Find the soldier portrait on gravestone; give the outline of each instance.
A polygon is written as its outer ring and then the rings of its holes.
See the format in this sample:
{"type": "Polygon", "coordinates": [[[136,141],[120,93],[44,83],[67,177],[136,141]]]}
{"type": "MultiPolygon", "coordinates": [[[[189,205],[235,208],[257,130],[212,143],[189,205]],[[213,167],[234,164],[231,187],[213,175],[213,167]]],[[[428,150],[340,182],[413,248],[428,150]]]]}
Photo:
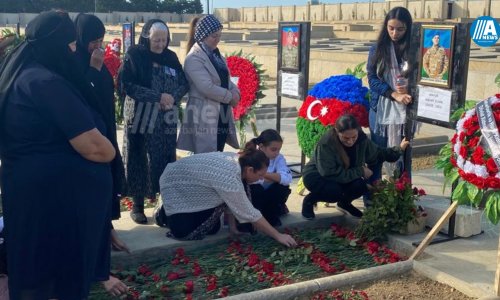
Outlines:
{"type": "Polygon", "coordinates": [[[282,30],[282,69],[292,69],[298,71],[300,67],[299,66],[299,26],[290,26],[288,27],[283,27],[282,30]]]}
{"type": "Polygon", "coordinates": [[[424,28],[422,51],[422,58],[420,76],[421,74],[421,81],[429,83],[432,85],[442,85],[447,87],[449,79],[450,70],[452,35],[452,30],[429,30],[428,28],[424,28]]]}

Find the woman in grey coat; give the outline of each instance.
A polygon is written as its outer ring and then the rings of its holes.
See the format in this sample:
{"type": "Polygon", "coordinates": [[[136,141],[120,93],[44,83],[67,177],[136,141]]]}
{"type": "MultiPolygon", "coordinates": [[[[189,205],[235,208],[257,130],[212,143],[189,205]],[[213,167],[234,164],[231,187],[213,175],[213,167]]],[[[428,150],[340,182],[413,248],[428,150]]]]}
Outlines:
{"type": "Polygon", "coordinates": [[[235,148],[239,148],[233,117],[232,108],[237,105],[240,99],[240,94],[236,85],[230,80],[230,76],[226,61],[217,48],[221,36],[222,24],[212,15],[208,15],[200,19],[196,19],[191,22],[191,28],[190,39],[188,43],[188,53],[184,65],[184,70],[190,85],[189,96],[177,144],[177,148],[197,153],[203,153],[223,150],[226,143],[235,148]]]}

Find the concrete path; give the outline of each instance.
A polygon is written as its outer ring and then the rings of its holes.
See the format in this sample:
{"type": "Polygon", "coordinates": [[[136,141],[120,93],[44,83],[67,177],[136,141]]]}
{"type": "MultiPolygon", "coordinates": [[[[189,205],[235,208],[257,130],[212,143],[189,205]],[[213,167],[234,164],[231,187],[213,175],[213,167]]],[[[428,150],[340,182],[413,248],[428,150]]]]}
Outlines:
{"type": "MultiPolygon", "coordinates": [[[[430,245],[422,256],[415,263],[415,267],[418,271],[435,280],[444,282],[472,297],[494,296],[494,280],[497,263],[497,254],[499,234],[499,228],[484,221],[482,223],[484,233],[476,236],[430,245]]],[[[132,222],[127,212],[122,213],[122,218],[113,224],[121,237],[129,246],[132,251],[131,255],[113,252],[113,261],[123,263],[127,261],[147,260],[151,258],[151,254],[169,247],[196,247],[200,245],[207,245],[216,240],[223,239],[228,236],[228,231],[225,227],[216,235],[202,241],[192,242],[181,242],[164,237],[166,229],[155,226],[151,218],[152,208],[145,213],[149,218],[149,225],[138,225],[132,222]]],[[[288,118],[281,121],[281,133],[284,138],[284,143],[282,151],[289,163],[299,163],[301,155],[295,130],[295,118],[288,118]]],[[[440,172],[432,169],[417,171],[413,173],[414,185],[424,189],[430,195],[446,197],[449,193],[449,188],[443,196],[442,185],[444,178],[440,172]]],[[[293,180],[291,187],[293,191],[287,203],[290,214],[282,218],[283,227],[290,226],[309,226],[314,223],[303,219],[300,212],[303,196],[296,194],[297,179],[293,180]]],[[[355,224],[356,220],[349,216],[345,216],[333,206],[327,207],[320,203],[316,212],[317,222],[323,222],[327,223],[336,220],[355,224]]],[[[423,140],[427,143],[431,143],[443,137],[451,137],[455,131],[427,124],[423,124],[420,133],[416,135],[416,140],[423,140]]],[[[390,239],[390,244],[408,255],[415,249],[412,243],[421,241],[426,234],[418,234],[411,236],[393,235],[390,239]]],[[[258,129],[275,128],[276,120],[264,118],[258,121],[258,129]]],[[[276,100],[275,90],[267,90],[267,97],[261,102],[265,104],[274,104],[276,100]]],[[[283,98],[283,107],[295,106],[299,109],[302,102],[295,100],[283,98]]],[[[363,204],[361,200],[357,200],[353,203],[361,208],[363,204]]],[[[121,130],[118,138],[121,143],[121,130]]],[[[450,201],[444,198],[439,201],[450,201]]]]}

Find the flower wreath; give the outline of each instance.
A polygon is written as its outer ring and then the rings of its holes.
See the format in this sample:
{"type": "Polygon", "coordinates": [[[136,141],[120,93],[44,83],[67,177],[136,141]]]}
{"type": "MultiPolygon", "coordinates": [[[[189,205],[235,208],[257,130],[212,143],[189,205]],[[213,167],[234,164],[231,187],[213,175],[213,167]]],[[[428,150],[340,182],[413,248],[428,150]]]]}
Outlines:
{"type": "Polygon", "coordinates": [[[315,85],[309,92],[299,111],[296,126],[299,144],[304,154],[309,157],[311,156],[315,146],[322,135],[330,126],[334,125],[338,117],[347,113],[353,114],[362,127],[368,127],[368,110],[369,108],[367,99],[368,89],[362,86],[361,80],[352,75],[337,75],[330,77],[315,85]]]}
{"type": "Polygon", "coordinates": [[[262,92],[265,88],[263,77],[265,70],[262,69],[262,64],[258,64],[253,56],[243,55],[242,50],[238,51],[240,52],[230,54],[227,58],[227,63],[232,79],[236,81],[240,92],[241,99],[237,106],[233,108],[234,119],[240,135],[240,146],[243,147],[246,140],[245,128],[249,121],[251,123],[254,135],[258,135],[255,123],[255,107],[259,100],[265,96],[262,92]]]}
{"type": "MultiPolygon", "coordinates": [[[[500,172],[495,162],[490,153],[480,144],[481,134],[478,118],[475,108],[466,111],[462,118],[458,121],[456,126],[457,130],[451,141],[452,145],[452,154],[450,158],[451,162],[458,170],[460,177],[466,181],[471,183],[480,189],[500,189],[500,172]]],[[[498,127],[500,128],[500,94],[490,98],[491,107],[498,127]]]]}
{"type": "MultiPolygon", "coordinates": [[[[439,169],[443,169],[444,177],[452,184],[457,183],[451,196],[453,201],[457,201],[461,204],[467,204],[471,203],[478,206],[484,201],[485,214],[493,224],[497,224],[500,217],[500,172],[488,148],[484,147],[481,142],[482,134],[475,108],[475,103],[471,103],[467,101],[468,110],[462,109],[457,110],[450,119],[458,120],[456,127],[457,131],[449,143],[440,150],[440,158],[435,166],[439,169]]],[[[492,111],[497,127],[500,128],[500,94],[489,98],[492,111]]]]}

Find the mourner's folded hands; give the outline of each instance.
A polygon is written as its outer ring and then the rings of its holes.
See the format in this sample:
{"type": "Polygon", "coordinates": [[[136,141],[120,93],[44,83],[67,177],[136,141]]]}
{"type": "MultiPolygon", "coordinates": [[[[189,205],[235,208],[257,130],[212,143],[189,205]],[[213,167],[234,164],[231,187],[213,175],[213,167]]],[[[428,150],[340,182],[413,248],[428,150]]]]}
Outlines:
{"type": "Polygon", "coordinates": [[[172,109],[175,102],[173,97],[170,94],[166,93],[162,93],[161,95],[160,106],[162,110],[168,110],[172,109]]]}

